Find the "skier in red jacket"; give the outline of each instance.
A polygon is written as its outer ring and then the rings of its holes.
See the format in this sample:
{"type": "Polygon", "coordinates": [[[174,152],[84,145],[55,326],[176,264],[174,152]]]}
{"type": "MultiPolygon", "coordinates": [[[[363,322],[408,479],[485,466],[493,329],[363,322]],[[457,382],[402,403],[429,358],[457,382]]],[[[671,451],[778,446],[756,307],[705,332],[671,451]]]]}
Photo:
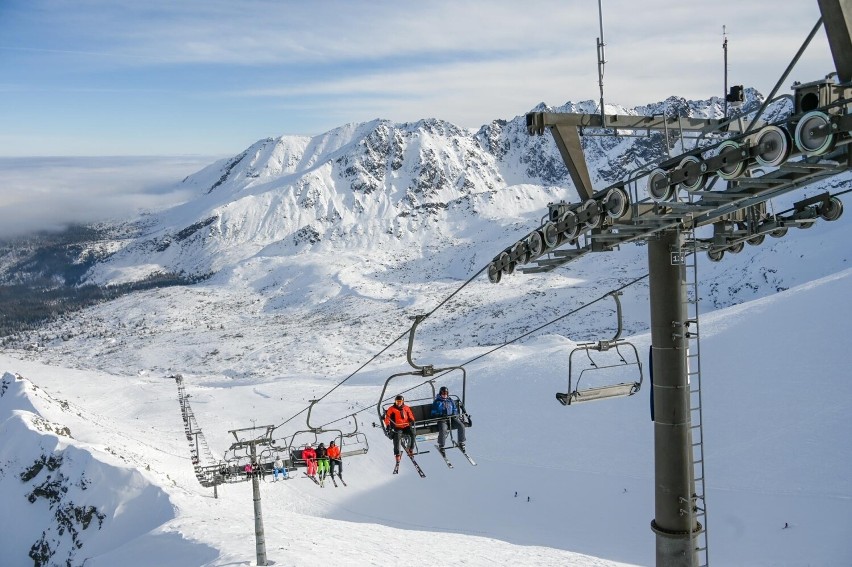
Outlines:
{"type": "Polygon", "coordinates": [[[308,445],[302,452],[302,457],[305,461],[307,466],[307,474],[312,477],[315,477],[317,470],[317,455],[315,450],[312,446],[308,445]]]}
{"type": "Polygon", "coordinates": [[[394,440],[394,453],[396,461],[399,462],[401,457],[400,446],[401,435],[405,435],[408,439],[407,450],[408,454],[412,455],[415,442],[414,432],[412,427],[415,421],[414,415],[410,407],[404,403],[404,397],[397,394],[394,404],[387,409],[385,414],[384,421],[386,435],[394,440]]]}

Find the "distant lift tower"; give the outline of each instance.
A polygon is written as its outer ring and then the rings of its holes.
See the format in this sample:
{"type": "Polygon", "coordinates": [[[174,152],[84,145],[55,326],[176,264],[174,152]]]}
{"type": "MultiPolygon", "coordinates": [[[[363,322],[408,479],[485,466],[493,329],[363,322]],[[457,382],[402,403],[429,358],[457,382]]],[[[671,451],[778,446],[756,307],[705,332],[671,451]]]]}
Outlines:
{"type": "Polygon", "coordinates": [[[767,235],[782,238],[790,227],[807,228],[820,219],[832,221],[840,217],[844,206],[837,196],[825,193],[800,200],[786,213],[768,214],[767,201],[850,169],[852,135],[852,0],[818,0],[822,16],[767,100],[747,127],[743,119],[707,120],[676,116],[627,116],[537,112],[526,115],[528,133],[536,136],[550,130],[579,194],[580,203],[550,203],[546,222],[496,256],[487,268],[490,281],[497,283],[517,268],[525,273],[550,271],[590,252],[612,251],[621,243],[644,241],[648,246],[652,342],[655,463],[655,516],[650,526],[656,535],[656,566],[692,567],[709,563],[706,541],[706,518],[703,489],[696,491],[697,478],[703,488],[703,440],[700,427],[700,397],[694,397],[696,370],[690,368],[689,342],[697,337],[697,275],[689,298],[686,267],[695,268],[697,251],[706,251],[711,261],[720,261],[725,253],[741,252],[745,244],[760,245],[767,235]],[[667,149],[672,136],[684,151],[603,190],[594,192],[582,148],[581,135],[653,135],[664,133],[667,149]],[[793,112],[787,119],[767,124],[759,118],[823,22],[837,71],[824,79],[793,86],[793,112]],[[698,237],[695,229],[712,225],[712,237],[698,237]],[[695,317],[688,314],[690,305],[696,305],[695,317]]]}
{"type": "MultiPolygon", "coordinates": [[[[234,436],[235,442],[228,448],[231,453],[243,450],[247,450],[250,457],[250,462],[253,466],[261,463],[257,447],[268,447],[272,445],[272,433],[276,427],[270,425],[254,427],[228,431],[234,436]],[[265,430],[265,434],[261,436],[254,436],[258,429],[265,430]],[[247,432],[251,432],[253,436],[247,440],[244,436],[247,432]]],[[[265,542],[265,536],[262,517],[261,500],[259,481],[260,473],[254,471],[251,475],[254,510],[256,554],[256,565],[261,566],[267,566],[267,556],[265,542]]]]}

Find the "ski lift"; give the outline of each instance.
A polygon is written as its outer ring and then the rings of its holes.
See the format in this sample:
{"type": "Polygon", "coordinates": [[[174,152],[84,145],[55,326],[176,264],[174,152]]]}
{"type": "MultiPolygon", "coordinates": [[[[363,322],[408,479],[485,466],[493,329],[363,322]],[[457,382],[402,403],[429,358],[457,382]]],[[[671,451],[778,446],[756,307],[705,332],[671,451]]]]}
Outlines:
{"type": "Polygon", "coordinates": [[[228,431],[235,437],[235,442],[226,450],[224,458],[223,475],[228,481],[247,480],[249,475],[243,476],[243,472],[246,466],[250,464],[253,472],[264,474],[267,470],[271,470],[274,459],[270,460],[272,452],[266,450],[273,445],[272,436],[275,427],[271,425],[266,425],[228,431]],[[245,432],[259,430],[264,432],[260,435],[244,436],[245,432]],[[261,447],[261,451],[257,453],[257,447],[261,447]]]}
{"type": "Polygon", "coordinates": [[[263,475],[273,473],[275,468],[274,464],[276,460],[281,459],[283,465],[287,471],[296,469],[290,465],[289,453],[285,447],[278,446],[272,443],[261,450],[257,457],[257,461],[255,465],[255,472],[259,472],[263,475]]]}
{"type": "Polygon", "coordinates": [[[222,461],[218,468],[218,472],[224,482],[232,483],[246,480],[244,473],[245,465],[252,462],[247,446],[241,446],[233,447],[233,446],[226,451],[222,461]]]}
{"type": "MultiPolygon", "coordinates": [[[[393,400],[389,398],[390,403],[385,403],[389,384],[393,381],[404,376],[417,376],[428,378],[440,372],[442,377],[452,372],[461,372],[461,396],[455,395],[450,396],[455,402],[458,408],[458,417],[466,427],[472,427],[472,420],[466,409],[465,399],[466,389],[466,370],[460,366],[453,366],[441,368],[435,368],[431,365],[416,365],[412,359],[412,350],[416,329],[420,322],[426,318],[422,315],[413,317],[414,322],[410,331],[407,352],[407,361],[414,371],[398,373],[391,376],[386,380],[377,404],[379,423],[383,423],[386,410],[393,404],[393,400]]],[[[408,400],[407,404],[411,409],[415,419],[412,427],[414,434],[415,446],[411,448],[414,454],[428,453],[429,451],[419,449],[418,444],[424,442],[437,439],[439,432],[439,423],[443,421],[449,421],[450,417],[436,417],[431,415],[432,406],[436,395],[434,378],[408,389],[429,387],[427,391],[431,391],[431,396],[427,397],[423,396],[408,400]]],[[[453,427],[447,427],[449,438],[453,440],[453,427]]],[[[402,444],[407,449],[407,437],[402,437],[402,444]]]]}
{"type": "Polygon", "coordinates": [[[622,311],[619,296],[622,292],[611,292],[610,295],[615,299],[618,324],[617,332],[612,339],[580,344],[572,350],[569,356],[569,376],[568,393],[556,393],[555,397],[562,405],[566,405],[609,398],[631,396],[640,390],[643,379],[642,367],[636,347],[629,342],[619,338],[622,331],[622,311]],[[634,379],[610,384],[597,385],[597,384],[588,385],[590,375],[611,377],[615,374],[622,376],[626,374],[634,379]],[[582,352],[588,357],[588,365],[578,373],[574,367],[574,356],[582,352]],[[601,353],[612,350],[615,352],[615,358],[611,357],[609,362],[605,363],[599,355],[597,361],[592,355],[592,350],[601,353]]]}
{"type": "Polygon", "coordinates": [[[341,452],[341,458],[349,456],[365,454],[369,451],[369,444],[366,435],[358,430],[358,422],[357,417],[354,413],[352,416],[355,426],[354,431],[343,434],[339,445],[341,452]]]}
{"type": "MultiPolygon", "coordinates": [[[[306,421],[307,429],[295,432],[291,437],[285,438],[287,461],[285,464],[289,471],[294,471],[300,467],[306,467],[307,463],[303,455],[304,450],[309,446],[316,448],[320,441],[320,435],[329,433],[333,434],[335,440],[338,445],[342,447],[344,435],[341,429],[327,429],[320,427],[311,426],[311,414],[314,406],[319,400],[310,400],[306,421]]],[[[359,453],[352,454],[362,454],[367,452],[364,450],[359,453]]]]}
{"type": "Polygon", "coordinates": [[[298,467],[306,467],[307,464],[303,456],[303,451],[309,446],[315,447],[319,443],[318,436],[314,431],[307,430],[298,431],[288,438],[286,447],[287,463],[287,469],[295,471],[298,467]],[[298,443],[296,439],[302,437],[298,443]]]}

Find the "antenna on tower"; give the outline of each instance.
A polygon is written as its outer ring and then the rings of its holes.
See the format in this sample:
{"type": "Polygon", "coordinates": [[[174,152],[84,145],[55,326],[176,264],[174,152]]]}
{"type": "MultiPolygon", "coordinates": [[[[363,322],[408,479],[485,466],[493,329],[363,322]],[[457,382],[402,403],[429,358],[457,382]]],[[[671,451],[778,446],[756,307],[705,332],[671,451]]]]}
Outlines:
{"type": "Polygon", "coordinates": [[[724,58],[724,91],[725,95],[724,110],[724,118],[728,119],[728,114],[729,102],[735,109],[740,107],[744,101],[744,90],[742,85],[735,85],[728,89],[728,41],[725,24],[723,26],[723,45],[722,43],[724,58]]]}
{"type": "Polygon", "coordinates": [[[724,111],[724,117],[727,119],[728,115],[728,54],[727,47],[728,41],[726,33],[726,26],[723,24],[723,42],[724,74],[724,78],[723,95],[725,96],[724,111]]]}
{"type": "Polygon", "coordinates": [[[598,0],[600,35],[597,39],[598,73],[599,78],[600,100],[600,107],[601,125],[605,125],[604,94],[604,86],[603,82],[604,68],[606,62],[604,49],[605,45],[604,40],[601,0],[598,0]]]}

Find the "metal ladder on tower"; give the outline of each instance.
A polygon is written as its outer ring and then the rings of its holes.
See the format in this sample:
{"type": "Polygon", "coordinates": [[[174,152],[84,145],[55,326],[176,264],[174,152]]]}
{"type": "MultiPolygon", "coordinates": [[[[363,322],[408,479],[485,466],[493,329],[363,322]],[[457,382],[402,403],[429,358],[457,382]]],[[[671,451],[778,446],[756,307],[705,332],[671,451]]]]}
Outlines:
{"type": "Polygon", "coordinates": [[[699,292],[697,262],[698,258],[698,249],[693,226],[685,232],[683,255],[685,274],[685,286],[686,290],[684,310],[686,317],[685,330],[688,344],[687,357],[687,370],[689,383],[690,425],[692,444],[693,478],[695,491],[688,502],[686,513],[690,514],[690,525],[698,527],[693,536],[696,563],[695,567],[707,567],[709,563],[707,515],[705,496],[705,475],[704,442],[701,386],[699,303],[699,292]]]}

